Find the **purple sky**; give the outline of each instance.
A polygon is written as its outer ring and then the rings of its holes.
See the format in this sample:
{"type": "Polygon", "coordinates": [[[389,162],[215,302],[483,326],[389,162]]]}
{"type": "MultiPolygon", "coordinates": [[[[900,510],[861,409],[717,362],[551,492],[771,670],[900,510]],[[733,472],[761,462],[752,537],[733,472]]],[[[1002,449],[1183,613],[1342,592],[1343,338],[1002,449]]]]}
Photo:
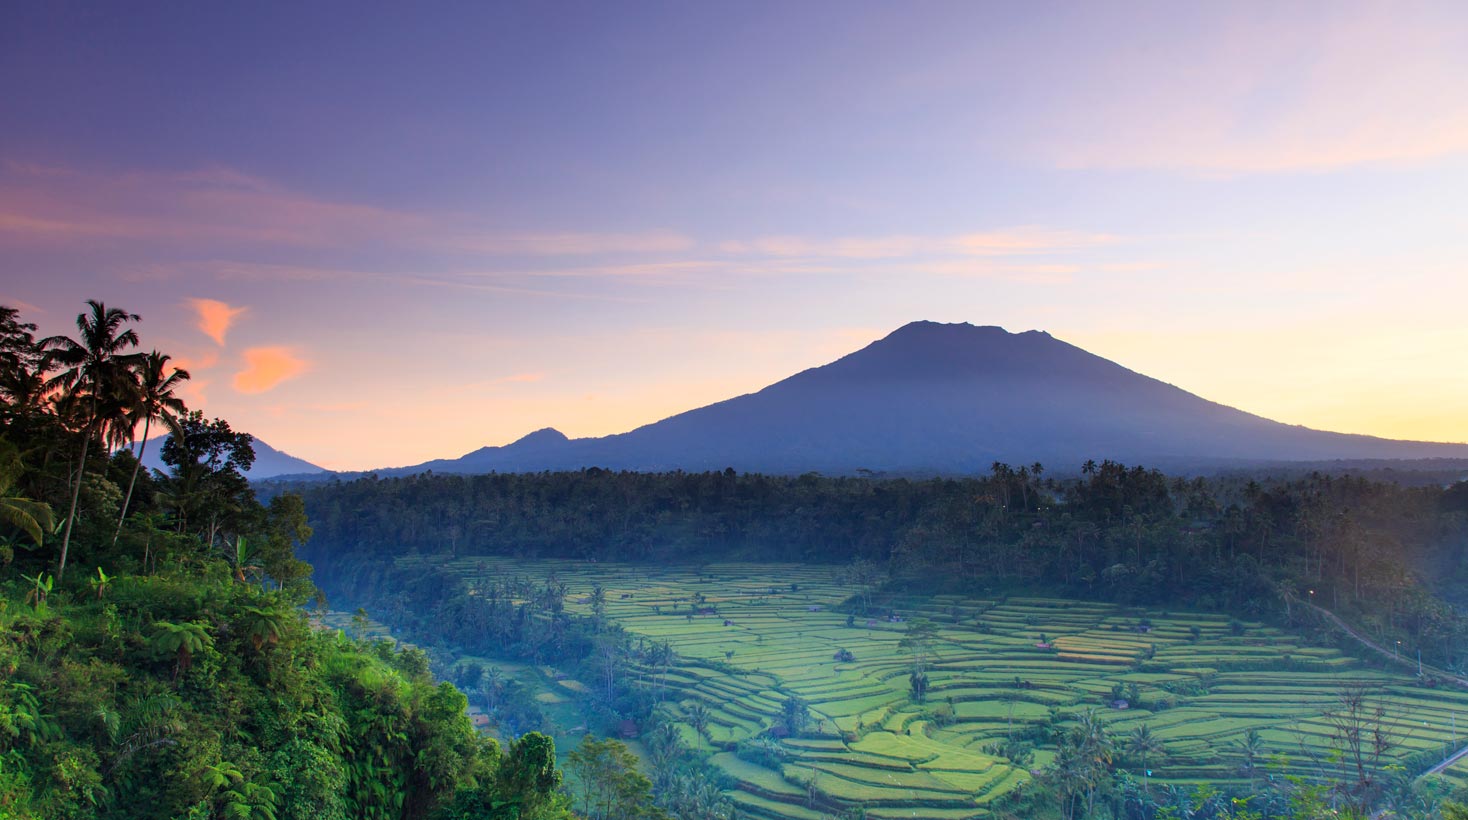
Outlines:
{"type": "Polygon", "coordinates": [[[58,4],[6,4],[0,15],[0,299],[59,333],[90,296],[142,313],[145,342],[184,359],[194,372],[193,403],[293,453],[334,468],[368,468],[450,456],[551,424],[574,436],[616,432],[763,385],[851,350],[914,318],[1038,328],[1203,395],[1284,421],[1396,437],[1468,441],[1468,321],[1468,8],[1461,3],[999,4],[956,3],[378,4],[58,4]]]}

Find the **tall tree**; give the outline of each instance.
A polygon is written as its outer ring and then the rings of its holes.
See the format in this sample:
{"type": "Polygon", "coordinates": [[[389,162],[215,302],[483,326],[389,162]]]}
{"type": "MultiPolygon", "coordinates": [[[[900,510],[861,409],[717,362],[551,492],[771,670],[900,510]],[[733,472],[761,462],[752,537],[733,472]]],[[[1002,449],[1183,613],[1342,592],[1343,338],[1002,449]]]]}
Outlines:
{"type": "Polygon", "coordinates": [[[18,309],[0,305],[0,402],[11,415],[40,405],[44,384],[44,357],[34,337],[35,324],[20,322],[18,309]]]}
{"type": "Polygon", "coordinates": [[[115,545],[125,520],[148,441],[151,422],[156,419],[165,424],[173,435],[181,435],[182,431],[178,420],[187,410],[183,402],[174,392],[191,377],[188,371],[175,367],[168,373],[170,357],[155,350],[141,359],[136,373],[138,385],[134,404],[129,414],[130,430],[134,429],[140,419],[143,424],[143,431],[135,462],[122,505],[113,539],[115,545]]]}
{"type": "Polygon", "coordinates": [[[905,634],[898,644],[898,649],[912,656],[912,670],[909,680],[913,700],[918,703],[925,702],[928,685],[928,679],[926,674],[937,633],[937,626],[925,618],[916,618],[909,623],[905,634]]]}
{"type": "Polygon", "coordinates": [[[205,544],[213,549],[218,533],[240,519],[254,504],[254,495],[244,474],[254,462],[253,438],[250,434],[235,432],[224,419],[206,420],[201,412],[194,411],[178,419],[181,433],[166,440],[161,451],[162,460],[173,469],[169,486],[180,532],[188,531],[190,525],[203,525],[200,535],[205,544]]]}
{"type": "Polygon", "coordinates": [[[1150,769],[1148,765],[1148,756],[1164,751],[1164,747],[1160,739],[1151,731],[1149,726],[1143,724],[1126,737],[1126,750],[1131,754],[1137,755],[1140,759],[1143,775],[1143,784],[1144,792],[1148,792],[1148,781],[1150,777],[1150,769]]]}
{"type": "Polygon", "coordinates": [[[105,433],[115,433],[126,413],[119,398],[135,390],[132,369],[141,357],[125,352],[140,344],[135,330],[123,327],[129,322],[140,321],[140,316],[115,308],[107,308],[101,301],[87,300],[90,310],[76,317],[80,339],[59,335],[46,338],[40,343],[48,364],[63,368],[60,373],[46,382],[47,389],[62,391],[79,413],[81,446],[56,573],[58,582],[64,575],[88,453],[93,439],[105,433]]]}

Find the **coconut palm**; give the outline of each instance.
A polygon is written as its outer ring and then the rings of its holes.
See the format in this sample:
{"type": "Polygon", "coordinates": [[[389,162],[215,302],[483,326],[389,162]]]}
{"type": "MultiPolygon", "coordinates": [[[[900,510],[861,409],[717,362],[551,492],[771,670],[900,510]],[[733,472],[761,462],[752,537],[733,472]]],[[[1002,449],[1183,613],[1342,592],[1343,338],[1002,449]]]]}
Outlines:
{"type": "Polygon", "coordinates": [[[115,546],[126,517],[147,444],[151,422],[156,419],[166,425],[173,436],[182,435],[178,417],[188,411],[183,402],[174,392],[191,377],[188,371],[175,367],[168,373],[170,356],[154,350],[140,360],[136,373],[138,384],[135,403],[128,415],[129,431],[134,430],[139,419],[143,424],[143,431],[134,466],[122,506],[113,540],[115,546]]]}
{"type": "Polygon", "coordinates": [[[1235,745],[1242,759],[1241,771],[1252,777],[1256,772],[1257,761],[1265,755],[1265,744],[1259,730],[1250,728],[1243,739],[1235,741],[1235,745]]]}
{"type": "Polygon", "coordinates": [[[687,710],[687,717],[690,724],[700,735],[706,734],[713,715],[706,705],[701,701],[695,701],[687,710]]]}
{"type": "Polygon", "coordinates": [[[89,447],[94,437],[116,435],[126,414],[121,398],[136,391],[132,369],[141,357],[126,352],[140,343],[134,329],[123,329],[124,325],[141,317],[88,299],[90,313],[78,314],[76,322],[81,340],[59,335],[46,338],[40,343],[48,366],[59,366],[63,371],[46,382],[47,390],[61,392],[78,414],[82,433],[82,445],[60,552],[57,575],[58,581],[64,574],[89,447]]]}
{"type": "Polygon", "coordinates": [[[1129,753],[1140,756],[1144,778],[1144,792],[1148,791],[1147,785],[1150,772],[1147,763],[1148,755],[1163,752],[1164,747],[1160,739],[1153,733],[1147,725],[1143,724],[1133,731],[1126,739],[1126,748],[1129,753]]]}

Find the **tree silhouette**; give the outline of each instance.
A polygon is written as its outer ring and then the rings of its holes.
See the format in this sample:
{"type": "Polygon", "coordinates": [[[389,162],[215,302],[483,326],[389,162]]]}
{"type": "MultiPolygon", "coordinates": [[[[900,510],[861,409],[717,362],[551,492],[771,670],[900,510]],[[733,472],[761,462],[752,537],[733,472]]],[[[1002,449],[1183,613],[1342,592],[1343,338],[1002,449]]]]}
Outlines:
{"type": "Polygon", "coordinates": [[[128,511],[147,444],[151,424],[155,419],[165,424],[173,435],[182,435],[178,418],[187,411],[183,401],[173,392],[191,377],[189,373],[176,367],[166,374],[171,357],[154,350],[139,361],[136,372],[138,387],[133,406],[129,410],[129,430],[133,430],[140,419],[143,424],[143,431],[135,462],[122,505],[113,539],[114,546],[119,536],[128,511]]]}
{"type": "Polygon", "coordinates": [[[138,336],[133,329],[122,329],[128,322],[140,320],[140,316],[115,308],[108,308],[99,301],[87,300],[91,312],[79,314],[76,320],[80,340],[60,335],[46,338],[40,343],[48,364],[65,368],[46,383],[47,390],[59,390],[80,414],[82,442],[58,564],[57,579],[63,578],[90,445],[93,439],[105,431],[115,433],[126,415],[126,399],[136,390],[132,369],[140,357],[124,352],[138,345],[138,336]]]}

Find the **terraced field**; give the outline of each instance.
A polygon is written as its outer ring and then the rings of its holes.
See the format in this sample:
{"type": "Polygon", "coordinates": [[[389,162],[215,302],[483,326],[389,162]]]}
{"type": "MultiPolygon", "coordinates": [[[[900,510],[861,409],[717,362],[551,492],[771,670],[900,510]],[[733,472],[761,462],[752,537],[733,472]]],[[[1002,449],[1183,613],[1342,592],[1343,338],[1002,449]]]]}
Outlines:
{"type": "MultiPolygon", "coordinates": [[[[446,566],[472,580],[502,574],[543,580],[552,572],[569,587],[567,609],[587,613],[594,584],[606,590],[606,613],[633,635],[670,643],[678,657],[670,669],[632,669],[639,686],[655,688],[691,743],[709,750],[731,785],[730,796],[749,818],[809,820],[860,802],[879,820],[951,820],[984,817],[987,804],[1023,783],[1051,758],[1043,745],[1024,769],[991,752],[996,744],[1033,728],[1063,726],[1082,710],[1094,709],[1116,735],[1147,725],[1165,747],[1149,760],[1153,783],[1245,783],[1245,737],[1255,729],[1262,744],[1261,762],[1287,757],[1292,774],[1330,773],[1327,753],[1335,730],[1326,714],[1346,683],[1369,687],[1372,705],[1383,704],[1393,745],[1388,762],[1421,771],[1467,740],[1457,730],[1457,716],[1468,716],[1468,692],[1425,688],[1404,675],[1373,670],[1333,649],[1303,645],[1297,637],[1257,623],[1233,624],[1221,615],[1134,610],[1102,603],[1040,598],[980,599],[938,595],[883,600],[881,617],[855,620],[835,608],[854,593],[828,566],[721,564],[697,568],[468,558],[446,566]],[[736,744],[767,732],[790,694],[810,703],[813,723],[798,737],[779,740],[784,760],[762,766],[734,754],[736,744]],[[926,617],[939,624],[926,706],[913,705],[908,694],[909,657],[897,647],[911,618],[926,617]],[[685,719],[696,702],[705,705],[711,719],[699,733],[685,719]],[[1111,697],[1118,684],[1131,700],[1123,710],[1111,697]]],[[[1463,778],[1467,763],[1446,775],[1463,778]]]]}

